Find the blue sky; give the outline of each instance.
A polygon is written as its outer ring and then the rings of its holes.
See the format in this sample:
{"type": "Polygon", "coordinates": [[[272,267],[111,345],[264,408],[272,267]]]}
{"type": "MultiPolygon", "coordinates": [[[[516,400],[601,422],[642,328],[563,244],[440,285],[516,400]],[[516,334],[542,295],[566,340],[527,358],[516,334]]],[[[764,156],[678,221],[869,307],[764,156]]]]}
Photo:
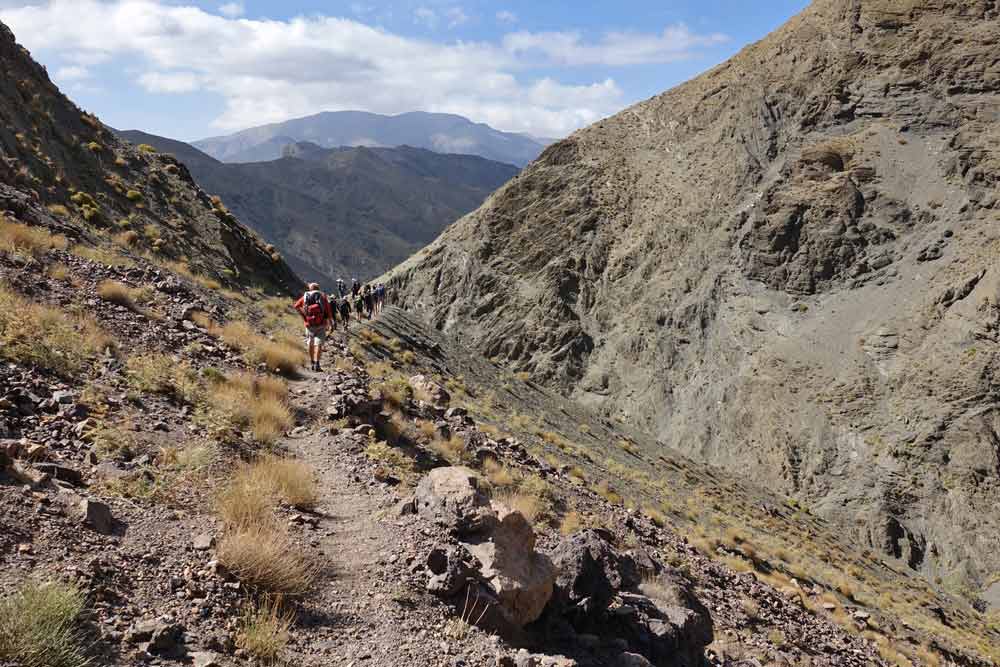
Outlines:
{"type": "Polygon", "coordinates": [[[650,0],[589,3],[467,0],[356,0],[335,3],[316,0],[218,0],[213,2],[166,0],[0,0],[0,18],[48,69],[53,79],[83,108],[97,113],[107,124],[190,140],[326,110],[359,109],[389,114],[417,110],[457,113],[501,129],[557,137],[676,85],[721,62],[747,44],[766,35],[808,4],[808,0],[770,0],[760,3],[732,0],[650,0]]]}

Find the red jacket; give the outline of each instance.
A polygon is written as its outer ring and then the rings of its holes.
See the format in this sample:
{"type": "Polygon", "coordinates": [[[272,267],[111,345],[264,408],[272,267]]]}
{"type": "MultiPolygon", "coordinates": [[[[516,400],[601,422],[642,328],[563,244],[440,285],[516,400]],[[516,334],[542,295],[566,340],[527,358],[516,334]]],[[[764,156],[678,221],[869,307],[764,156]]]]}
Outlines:
{"type": "MultiPolygon", "coordinates": [[[[333,320],[334,316],[328,299],[324,293],[320,292],[321,302],[323,310],[324,320],[323,324],[333,320]]],[[[305,320],[306,314],[304,308],[306,295],[308,291],[294,303],[294,307],[305,320]]]]}

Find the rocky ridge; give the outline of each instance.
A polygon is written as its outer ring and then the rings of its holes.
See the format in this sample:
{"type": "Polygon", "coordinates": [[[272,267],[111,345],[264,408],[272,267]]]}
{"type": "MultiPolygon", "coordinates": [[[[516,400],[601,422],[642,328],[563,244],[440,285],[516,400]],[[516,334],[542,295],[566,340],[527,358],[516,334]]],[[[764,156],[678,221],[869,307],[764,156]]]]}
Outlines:
{"type": "Polygon", "coordinates": [[[739,472],[792,495],[819,514],[836,521],[857,546],[906,561],[910,568],[983,606],[995,596],[1000,478],[995,419],[999,278],[994,267],[999,217],[996,151],[1000,88],[995,52],[998,10],[993,0],[818,0],[779,30],[706,74],[558,142],[481,208],[449,228],[438,241],[390,273],[403,303],[485,354],[607,416],[653,435],[662,447],[739,472]]]}

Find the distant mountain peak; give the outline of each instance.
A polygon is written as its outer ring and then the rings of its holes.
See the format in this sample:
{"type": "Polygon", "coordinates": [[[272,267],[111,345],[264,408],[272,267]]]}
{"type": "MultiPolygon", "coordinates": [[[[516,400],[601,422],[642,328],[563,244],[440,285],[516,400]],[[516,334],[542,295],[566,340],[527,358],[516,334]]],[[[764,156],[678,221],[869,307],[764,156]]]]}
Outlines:
{"type": "Polygon", "coordinates": [[[548,143],[527,135],[501,131],[458,115],[417,111],[388,115],[359,111],[326,111],[309,116],[252,128],[229,135],[208,138],[194,143],[195,147],[224,162],[237,163],[267,161],[282,157],[287,146],[309,141],[320,147],[360,146],[393,147],[407,145],[440,153],[476,155],[491,160],[523,167],[537,157],[548,143]]]}

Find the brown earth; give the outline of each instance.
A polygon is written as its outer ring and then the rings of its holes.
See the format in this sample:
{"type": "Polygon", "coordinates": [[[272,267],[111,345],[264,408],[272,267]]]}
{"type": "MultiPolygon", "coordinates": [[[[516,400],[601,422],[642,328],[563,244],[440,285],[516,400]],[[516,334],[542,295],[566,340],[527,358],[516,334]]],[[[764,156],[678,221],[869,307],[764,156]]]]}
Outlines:
{"type": "Polygon", "coordinates": [[[558,142],[481,208],[449,228],[438,241],[389,274],[404,304],[482,353],[606,416],[654,436],[661,451],[676,450],[792,495],[818,515],[834,520],[856,547],[903,559],[908,567],[984,606],[1000,566],[1000,452],[996,413],[1000,277],[995,266],[1000,215],[997,161],[1000,78],[997,58],[998,6],[991,0],[819,0],[774,33],[706,74],[558,142]]]}

